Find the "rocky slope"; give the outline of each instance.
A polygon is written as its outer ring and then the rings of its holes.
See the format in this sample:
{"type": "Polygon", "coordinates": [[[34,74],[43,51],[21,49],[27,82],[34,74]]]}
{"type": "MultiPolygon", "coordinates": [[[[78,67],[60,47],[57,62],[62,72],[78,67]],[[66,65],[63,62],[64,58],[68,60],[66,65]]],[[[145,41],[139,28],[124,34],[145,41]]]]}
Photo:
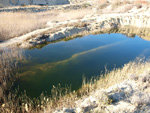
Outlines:
{"type": "Polygon", "coordinates": [[[63,108],[63,110],[57,111],[54,112],[57,113],[96,113],[100,112],[111,113],[142,113],[140,112],[149,113],[150,111],[150,73],[148,72],[144,72],[144,73],[140,75],[132,74],[128,74],[129,78],[121,83],[110,87],[107,89],[101,89],[94,91],[87,97],[85,97],[75,102],[77,107],[69,109],[67,108],[63,108]]]}

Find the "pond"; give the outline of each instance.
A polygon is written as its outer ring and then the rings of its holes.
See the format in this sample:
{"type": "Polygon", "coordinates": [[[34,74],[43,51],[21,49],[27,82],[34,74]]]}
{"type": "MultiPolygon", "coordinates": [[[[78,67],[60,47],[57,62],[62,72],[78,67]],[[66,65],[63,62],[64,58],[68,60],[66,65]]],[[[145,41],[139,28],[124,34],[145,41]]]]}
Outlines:
{"type": "Polygon", "coordinates": [[[38,97],[42,92],[47,91],[49,95],[53,85],[57,85],[60,83],[63,88],[66,85],[71,85],[72,89],[76,90],[80,88],[82,84],[82,79],[83,75],[89,79],[93,76],[98,76],[105,71],[105,67],[106,65],[108,70],[112,70],[115,67],[122,67],[124,64],[134,60],[139,57],[144,57],[148,58],[150,54],[150,42],[143,39],[137,36],[133,37],[127,37],[126,35],[114,33],[109,34],[90,35],[80,38],[76,38],[72,40],[66,41],[61,41],[54,43],[49,44],[40,49],[36,49],[25,50],[26,56],[30,56],[29,62],[24,65],[21,70],[19,74],[19,80],[15,83],[15,87],[19,87],[21,91],[26,90],[27,95],[31,97],[38,97]]]}

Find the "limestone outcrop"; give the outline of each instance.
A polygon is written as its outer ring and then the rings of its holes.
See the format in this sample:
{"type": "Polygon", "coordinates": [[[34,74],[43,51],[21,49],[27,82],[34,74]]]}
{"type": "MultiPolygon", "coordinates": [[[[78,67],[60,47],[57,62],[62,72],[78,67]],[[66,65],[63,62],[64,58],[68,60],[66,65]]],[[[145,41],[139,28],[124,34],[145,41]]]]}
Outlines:
{"type": "Polygon", "coordinates": [[[58,5],[67,4],[70,2],[67,0],[0,0],[0,4],[2,4],[6,6],[13,5],[58,5]]]}

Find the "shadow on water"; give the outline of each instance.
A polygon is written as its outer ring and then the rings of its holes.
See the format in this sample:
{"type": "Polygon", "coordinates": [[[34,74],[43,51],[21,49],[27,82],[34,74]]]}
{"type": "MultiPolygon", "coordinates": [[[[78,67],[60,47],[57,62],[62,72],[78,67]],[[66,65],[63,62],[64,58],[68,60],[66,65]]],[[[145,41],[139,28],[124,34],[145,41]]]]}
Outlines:
{"type": "Polygon", "coordinates": [[[32,73],[32,69],[33,70],[47,71],[48,70],[51,68],[55,67],[56,65],[60,65],[64,63],[66,63],[82,55],[87,54],[91,52],[96,52],[94,51],[105,49],[105,48],[113,46],[121,43],[122,42],[118,42],[116,43],[107,45],[98,47],[90,50],[85,51],[78,53],[75,54],[70,57],[70,58],[60,61],[49,63],[37,65],[31,69],[31,71],[29,70],[19,75],[21,76],[25,76],[27,72],[28,73],[32,73]]]}

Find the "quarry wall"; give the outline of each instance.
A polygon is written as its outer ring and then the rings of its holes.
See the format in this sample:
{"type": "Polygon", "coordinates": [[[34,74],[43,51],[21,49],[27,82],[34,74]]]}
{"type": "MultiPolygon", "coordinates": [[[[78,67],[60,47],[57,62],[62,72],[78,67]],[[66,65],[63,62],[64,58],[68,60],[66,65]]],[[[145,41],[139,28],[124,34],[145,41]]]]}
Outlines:
{"type": "Polygon", "coordinates": [[[11,5],[24,5],[22,4],[29,5],[56,5],[69,4],[69,1],[67,0],[0,0],[0,4],[2,4],[6,6],[11,5]]]}

